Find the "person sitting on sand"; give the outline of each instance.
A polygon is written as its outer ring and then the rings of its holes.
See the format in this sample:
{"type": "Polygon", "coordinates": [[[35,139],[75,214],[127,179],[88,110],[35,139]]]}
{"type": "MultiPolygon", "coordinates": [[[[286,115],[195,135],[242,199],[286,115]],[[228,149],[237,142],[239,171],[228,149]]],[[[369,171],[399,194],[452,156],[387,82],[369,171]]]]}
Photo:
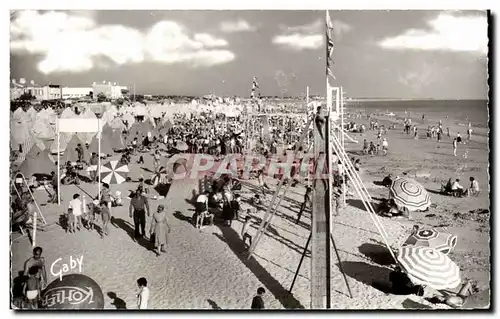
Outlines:
{"type": "Polygon", "coordinates": [[[390,187],[391,186],[393,181],[392,176],[392,174],[388,174],[382,181],[382,185],[386,187],[390,187]]]}
{"type": "Polygon", "coordinates": [[[480,191],[479,186],[477,181],[474,177],[470,177],[470,185],[466,192],[466,195],[469,196],[475,196],[479,195],[480,191]]]}
{"type": "Polygon", "coordinates": [[[464,191],[463,186],[459,185],[460,179],[457,178],[453,183],[451,187],[451,190],[454,195],[459,197],[463,196],[465,192],[464,191]]]}
{"type": "Polygon", "coordinates": [[[453,183],[452,178],[449,178],[448,182],[444,185],[442,184],[441,188],[441,192],[445,194],[453,193],[452,192],[452,188],[451,188],[453,183]]]}
{"type": "Polygon", "coordinates": [[[120,191],[116,191],[114,196],[111,197],[112,205],[112,207],[121,206],[123,206],[123,202],[122,195],[120,191]]]}
{"type": "Polygon", "coordinates": [[[38,276],[41,270],[39,266],[33,266],[28,269],[29,277],[25,283],[23,291],[26,298],[27,302],[31,309],[38,309],[38,302],[41,290],[41,284],[38,276]]]}
{"type": "Polygon", "coordinates": [[[367,155],[369,150],[369,144],[367,140],[365,139],[364,138],[363,147],[363,154],[367,155]]]}
{"type": "Polygon", "coordinates": [[[371,141],[369,147],[369,152],[368,150],[369,155],[373,155],[372,156],[376,154],[377,150],[373,142],[374,141],[371,141]]]}

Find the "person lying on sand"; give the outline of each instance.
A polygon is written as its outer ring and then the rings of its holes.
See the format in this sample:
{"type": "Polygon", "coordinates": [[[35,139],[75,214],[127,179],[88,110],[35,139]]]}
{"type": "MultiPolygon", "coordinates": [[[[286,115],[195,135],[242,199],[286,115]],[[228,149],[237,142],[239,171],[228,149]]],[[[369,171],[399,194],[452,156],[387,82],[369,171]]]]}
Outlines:
{"type": "Polygon", "coordinates": [[[442,303],[447,305],[453,308],[459,308],[463,306],[469,297],[473,292],[473,288],[470,280],[466,280],[459,291],[456,295],[449,295],[444,297],[442,296],[435,296],[428,301],[435,303],[442,303]]]}

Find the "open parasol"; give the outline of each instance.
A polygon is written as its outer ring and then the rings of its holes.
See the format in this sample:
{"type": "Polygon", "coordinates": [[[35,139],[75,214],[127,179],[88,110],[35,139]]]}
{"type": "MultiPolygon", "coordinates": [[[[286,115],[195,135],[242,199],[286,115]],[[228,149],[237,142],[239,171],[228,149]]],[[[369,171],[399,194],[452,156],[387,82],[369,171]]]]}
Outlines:
{"type": "Polygon", "coordinates": [[[410,279],[415,284],[429,286],[435,289],[452,289],[457,287],[461,282],[460,271],[457,265],[446,255],[432,248],[426,247],[406,246],[400,248],[397,258],[399,263],[410,279]]]}
{"type": "Polygon", "coordinates": [[[129,172],[129,168],[126,164],[122,164],[116,160],[113,160],[101,166],[101,182],[109,184],[120,184],[126,181],[129,172]]]}
{"type": "Polygon", "coordinates": [[[188,146],[185,142],[181,141],[177,141],[175,147],[176,149],[180,151],[184,151],[188,150],[188,146]]]}
{"type": "Polygon", "coordinates": [[[394,199],[396,205],[400,208],[406,207],[410,211],[425,211],[431,204],[430,196],[426,189],[420,184],[414,180],[409,178],[403,178],[399,177],[394,180],[393,181],[389,191],[389,197],[394,199]]]}
{"type": "Polygon", "coordinates": [[[451,252],[457,243],[457,236],[449,233],[439,231],[435,229],[420,229],[413,232],[408,238],[402,246],[410,246],[429,247],[434,249],[446,255],[451,252]]]}

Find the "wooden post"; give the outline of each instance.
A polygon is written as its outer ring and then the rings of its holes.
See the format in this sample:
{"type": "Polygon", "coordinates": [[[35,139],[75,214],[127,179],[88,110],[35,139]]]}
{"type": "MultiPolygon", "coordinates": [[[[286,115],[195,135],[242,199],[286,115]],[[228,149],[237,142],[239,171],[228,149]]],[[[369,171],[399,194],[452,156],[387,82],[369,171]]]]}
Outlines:
{"type": "MultiPolygon", "coordinates": [[[[330,117],[330,106],[327,105],[327,110],[321,107],[318,108],[316,116],[322,119],[321,121],[315,120],[314,127],[314,134],[315,172],[313,180],[312,238],[311,263],[311,309],[331,309],[331,246],[330,242],[331,226],[330,220],[331,212],[331,171],[325,172],[325,166],[331,169],[330,117]]],[[[327,79],[327,89],[329,87],[327,79]]]]}

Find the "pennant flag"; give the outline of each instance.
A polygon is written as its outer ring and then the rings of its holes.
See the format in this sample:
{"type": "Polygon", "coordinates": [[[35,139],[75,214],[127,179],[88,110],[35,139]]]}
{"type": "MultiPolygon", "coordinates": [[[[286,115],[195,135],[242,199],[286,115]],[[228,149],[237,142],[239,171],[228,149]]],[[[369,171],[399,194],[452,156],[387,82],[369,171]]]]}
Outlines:
{"type": "Polygon", "coordinates": [[[332,72],[331,67],[334,63],[332,57],[334,49],[333,34],[333,28],[331,20],[330,19],[329,12],[327,9],[326,14],[326,43],[327,41],[326,50],[326,76],[332,76],[335,80],[335,77],[332,72]]]}
{"type": "Polygon", "coordinates": [[[259,99],[260,97],[260,88],[258,84],[257,79],[256,77],[253,77],[252,89],[251,94],[251,98],[254,99],[256,98],[255,94],[257,89],[259,89],[258,96],[259,99]]]}

